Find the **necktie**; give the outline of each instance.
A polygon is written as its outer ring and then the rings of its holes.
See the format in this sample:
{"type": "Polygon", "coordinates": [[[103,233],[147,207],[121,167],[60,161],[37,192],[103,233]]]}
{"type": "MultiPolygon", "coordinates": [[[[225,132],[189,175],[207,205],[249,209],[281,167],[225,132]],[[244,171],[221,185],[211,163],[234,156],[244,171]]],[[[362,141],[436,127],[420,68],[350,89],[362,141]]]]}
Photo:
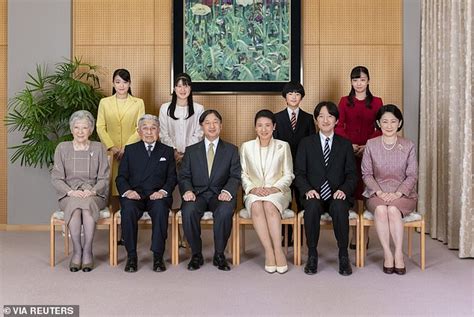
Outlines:
{"type": "Polygon", "coordinates": [[[292,130],[295,130],[296,128],[296,113],[297,112],[293,111],[291,117],[291,121],[290,119],[292,130]]]}
{"type": "MultiPolygon", "coordinates": [[[[331,190],[329,186],[329,185],[327,178],[321,187],[321,198],[324,200],[326,200],[330,198],[331,196],[331,190]]],[[[326,167],[327,166],[328,166],[330,151],[329,143],[330,139],[331,138],[326,138],[325,143],[324,152],[323,150],[323,155],[326,167]]]]}
{"type": "Polygon", "coordinates": [[[151,156],[152,150],[152,145],[147,145],[147,151],[149,158],[151,156]]]}
{"type": "Polygon", "coordinates": [[[211,171],[214,159],[214,144],[210,142],[207,154],[207,158],[208,170],[209,176],[211,175],[211,171]]]}

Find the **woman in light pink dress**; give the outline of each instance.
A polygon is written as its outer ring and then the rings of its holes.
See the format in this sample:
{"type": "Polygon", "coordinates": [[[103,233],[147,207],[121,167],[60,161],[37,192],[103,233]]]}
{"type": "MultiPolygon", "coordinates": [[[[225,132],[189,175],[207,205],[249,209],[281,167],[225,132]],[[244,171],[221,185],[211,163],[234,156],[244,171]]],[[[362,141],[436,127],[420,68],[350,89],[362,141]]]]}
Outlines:
{"type": "Polygon", "coordinates": [[[402,250],[403,238],[403,217],[414,211],[417,203],[417,197],[416,186],[418,169],[414,142],[401,137],[397,133],[403,127],[403,117],[401,111],[394,105],[385,105],[376,113],[376,127],[382,131],[382,136],[368,140],[362,159],[362,177],[366,187],[363,195],[367,198],[366,204],[369,211],[374,213],[375,225],[378,236],[384,250],[384,257],[383,272],[389,274],[395,273],[401,275],[406,273],[402,250]],[[390,236],[395,244],[394,255],[390,248],[390,236]]]}

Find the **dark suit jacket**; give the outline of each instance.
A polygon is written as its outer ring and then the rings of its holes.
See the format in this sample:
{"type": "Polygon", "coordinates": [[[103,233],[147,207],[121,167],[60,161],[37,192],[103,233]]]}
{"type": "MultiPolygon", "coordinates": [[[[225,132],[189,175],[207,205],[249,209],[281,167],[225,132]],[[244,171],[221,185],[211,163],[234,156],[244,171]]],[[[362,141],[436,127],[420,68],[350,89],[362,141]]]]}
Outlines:
{"type": "Polygon", "coordinates": [[[149,197],[152,193],[161,189],[166,190],[170,198],[177,181],[176,170],[173,147],[172,148],[157,141],[150,157],[148,155],[143,140],[126,146],[119,168],[118,175],[116,179],[116,183],[120,196],[124,194],[127,190],[134,190],[140,195],[142,199],[149,197]]]}
{"type": "Polygon", "coordinates": [[[198,195],[209,191],[218,196],[223,189],[229,192],[235,200],[237,194],[237,190],[240,183],[241,173],[241,168],[238,150],[236,146],[219,139],[219,141],[213,163],[212,174],[208,175],[206,152],[204,140],[186,148],[179,172],[179,183],[180,191],[183,196],[186,191],[191,191],[198,195]]]}
{"type": "Polygon", "coordinates": [[[304,138],[304,137],[315,134],[315,127],[313,117],[314,116],[304,111],[300,107],[299,112],[297,119],[296,128],[294,131],[291,127],[290,116],[289,118],[287,107],[285,109],[275,114],[276,124],[276,128],[273,134],[273,138],[289,142],[293,160],[294,162],[299,142],[304,138]]]}
{"type": "MultiPolygon", "coordinates": [[[[350,141],[337,135],[334,136],[329,159],[329,163],[327,167],[325,165],[320,137],[319,133],[307,137],[302,140],[299,145],[295,163],[295,183],[300,191],[301,195],[303,195],[310,190],[315,189],[319,194],[322,185],[327,178],[333,194],[337,190],[343,191],[351,205],[354,201],[353,195],[358,179],[356,169],[355,157],[353,151],[352,145],[350,141]]],[[[301,197],[302,201],[305,198],[301,197]]]]}

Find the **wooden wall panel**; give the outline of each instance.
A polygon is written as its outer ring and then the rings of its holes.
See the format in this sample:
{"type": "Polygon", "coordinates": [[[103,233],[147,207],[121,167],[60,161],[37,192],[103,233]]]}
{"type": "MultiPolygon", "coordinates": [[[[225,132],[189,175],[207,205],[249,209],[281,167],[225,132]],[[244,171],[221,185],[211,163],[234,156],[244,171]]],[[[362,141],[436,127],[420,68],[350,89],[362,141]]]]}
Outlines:
{"type": "Polygon", "coordinates": [[[7,45],[7,26],[8,22],[7,17],[7,0],[0,0],[0,45],[7,45]]]}
{"type": "Polygon", "coordinates": [[[359,0],[355,1],[347,0],[320,0],[320,44],[349,45],[372,44],[376,45],[385,44],[402,44],[402,0],[359,0]]]}
{"type": "MultiPolygon", "coordinates": [[[[171,53],[171,49],[170,45],[160,45],[155,47],[155,103],[157,107],[158,107],[162,104],[171,100],[171,66],[172,60],[171,53]]],[[[157,108],[156,115],[159,110],[157,108]]]]}
{"type": "MultiPolygon", "coordinates": [[[[7,0],[0,0],[0,118],[4,118],[7,112],[7,60],[7,43],[8,45],[7,36],[7,0]]],[[[8,148],[7,139],[7,130],[4,124],[0,124],[0,129],[0,224],[7,224],[7,183],[8,167],[7,146],[8,148]]]]}
{"type": "Polygon", "coordinates": [[[312,45],[319,44],[319,38],[320,34],[319,30],[320,18],[319,10],[320,4],[320,0],[303,0],[302,5],[302,25],[303,45],[312,45]]]}
{"type": "Polygon", "coordinates": [[[318,45],[305,45],[303,52],[304,63],[303,84],[305,88],[305,96],[303,99],[301,106],[306,112],[312,113],[316,104],[320,101],[320,58],[319,54],[320,46],[318,45]]]}
{"type": "MultiPolygon", "coordinates": [[[[301,107],[312,114],[315,104],[324,99],[338,102],[341,96],[347,94],[350,88],[349,73],[354,66],[361,64],[368,66],[372,77],[371,88],[375,95],[381,96],[385,102],[402,103],[402,0],[302,0],[302,42],[305,95],[301,107]]],[[[147,112],[158,114],[159,105],[170,100],[172,53],[172,0],[141,0],[137,1],[113,0],[94,1],[90,0],[73,0],[73,56],[83,56],[84,60],[104,67],[103,88],[108,96],[111,90],[111,75],[114,69],[121,67],[130,69],[132,77],[132,88],[136,96],[145,99],[147,112]]],[[[208,108],[218,109],[224,117],[223,138],[240,145],[244,141],[255,138],[253,119],[256,112],[263,107],[278,111],[284,108],[284,101],[280,94],[272,95],[195,95],[195,100],[208,108]]]]}
{"type": "Polygon", "coordinates": [[[172,1],[161,1],[157,0],[155,6],[156,10],[155,29],[155,45],[165,45],[169,46],[172,42],[172,19],[173,15],[172,10],[172,1]]]}
{"type": "Polygon", "coordinates": [[[147,45],[154,45],[154,12],[155,0],[103,0],[99,1],[95,0],[73,0],[73,37],[74,45],[120,45],[124,46],[147,45]]]}

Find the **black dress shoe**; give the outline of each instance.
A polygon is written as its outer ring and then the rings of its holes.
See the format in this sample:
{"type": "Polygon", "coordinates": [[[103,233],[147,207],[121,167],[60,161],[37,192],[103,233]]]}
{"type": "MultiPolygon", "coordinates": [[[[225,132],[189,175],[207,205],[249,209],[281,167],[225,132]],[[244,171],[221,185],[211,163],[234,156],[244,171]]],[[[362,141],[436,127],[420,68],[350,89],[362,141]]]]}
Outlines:
{"type": "Polygon", "coordinates": [[[124,240],[125,239],[121,238],[117,241],[117,244],[118,246],[123,245],[125,245],[124,240]]]}
{"type": "Polygon", "coordinates": [[[393,270],[395,274],[400,275],[405,275],[406,273],[406,267],[400,268],[398,268],[394,267],[393,270]]]}
{"type": "Polygon", "coordinates": [[[196,253],[198,254],[193,254],[191,259],[189,263],[187,268],[191,271],[198,270],[204,263],[203,257],[201,253],[196,253]]]}
{"type": "Polygon", "coordinates": [[[308,260],[304,269],[304,272],[309,275],[313,275],[317,273],[318,263],[318,258],[317,254],[316,256],[313,255],[308,257],[308,260]]]}
{"type": "Polygon", "coordinates": [[[231,269],[224,255],[225,254],[220,253],[219,254],[215,254],[213,258],[213,265],[218,267],[217,268],[220,270],[226,271],[230,271],[231,269]]]}
{"type": "Polygon", "coordinates": [[[124,271],[130,273],[136,272],[137,270],[137,261],[138,263],[137,257],[129,257],[127,260],[124,271]]]}
{"type": "Polygon", "coordinates": [[[164,257],[157,255],[153,255],[153,271],[158,272],[162,272],[166,271],[165,261],[164,263],[163,258],[164,257]]]}
{"type": "Polygon", "coordinates": [[[346,256],[341,256],[339,259],[339,274],[343,275],[344,276],[348,276],[352,274],[352,270],[349,258],[346,256]]]}

